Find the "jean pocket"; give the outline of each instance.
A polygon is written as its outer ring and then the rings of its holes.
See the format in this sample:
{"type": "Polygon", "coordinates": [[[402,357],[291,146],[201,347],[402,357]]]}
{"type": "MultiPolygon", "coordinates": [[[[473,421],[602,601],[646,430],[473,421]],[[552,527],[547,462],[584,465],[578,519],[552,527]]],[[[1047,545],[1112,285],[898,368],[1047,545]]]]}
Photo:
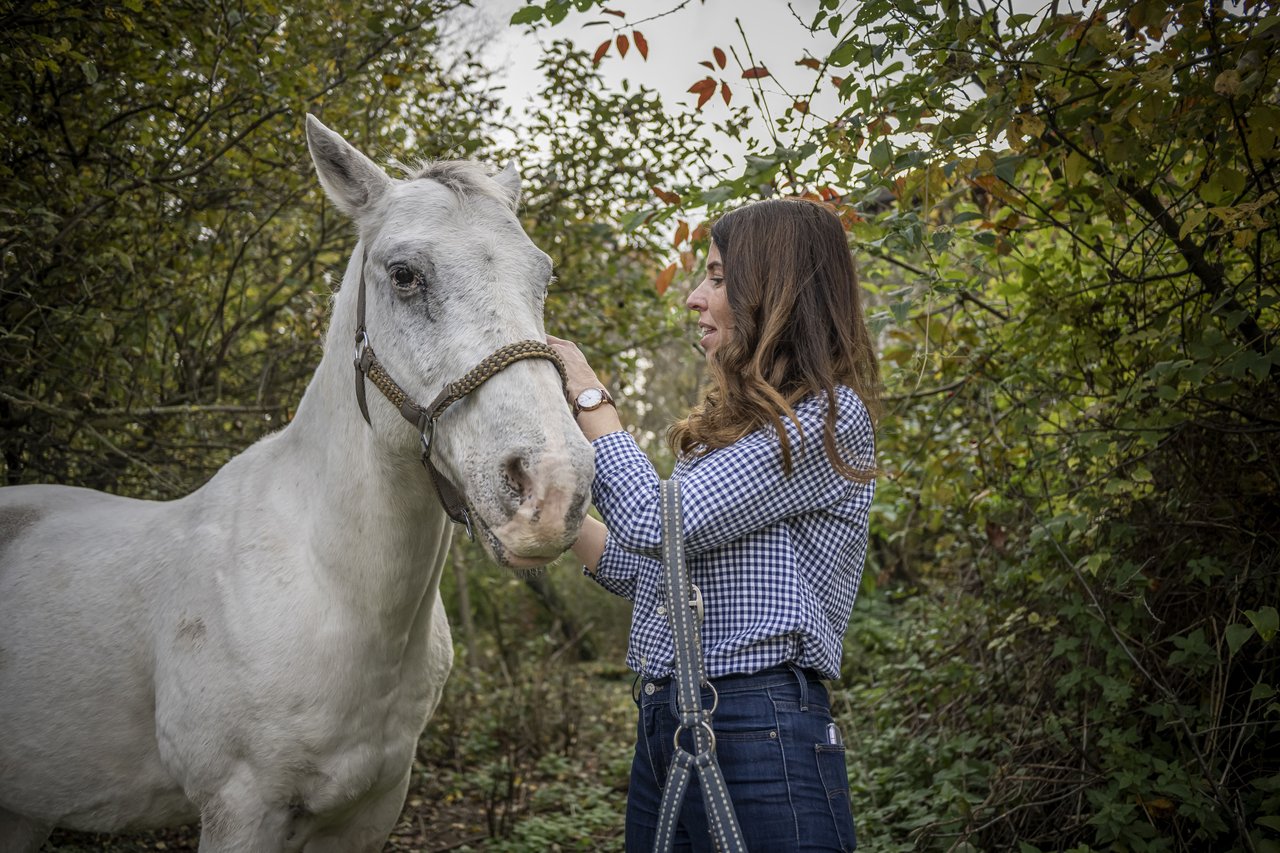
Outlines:
{"type": "Polygon", "coordinates": [[[820,743],[815,745],[818,770],[842,849],[846,851],[855,851],[857,844],[849,793],[846,757],[846,748],[842,745],[820,743]]]}

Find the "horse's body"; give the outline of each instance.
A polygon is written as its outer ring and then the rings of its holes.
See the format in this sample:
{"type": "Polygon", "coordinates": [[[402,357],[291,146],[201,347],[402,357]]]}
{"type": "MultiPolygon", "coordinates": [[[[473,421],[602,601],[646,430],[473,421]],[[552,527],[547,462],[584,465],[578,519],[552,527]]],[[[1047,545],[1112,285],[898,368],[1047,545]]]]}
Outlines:
{"type": "MultiPolygon", "coordinates": [[[[202,820],[201,851],[359,851],[380,849],[401,811],[419,735],[439,699],[452,662],[452,645],[437,589],[450,536],[447,519],[420,462],[420,438],[381,395],[369,394],[370,426],[361,418],[353,390],[352,342],[361,267],[369,281],[368,328],[386,369],[418,400],[426,400],[499,345],[542,336],[541,299],[550,267],[520,229],[513,213],[518,186],[509,172],[491,180],[467,163],[407,181],[393,181],[320,123],[309,120],[311,151],[327,193],[360,227],[361,241],[343,282],[321,364],[289,426],[239,454],[198,491],[173,502],[145,502],[55,485],[0,489],[0,853],[36,850],[53,826],[108,832],[202,820]]],[[[482,539],[497,561],[516,566],[546,563],[572,543],[585,508],[591,453],[572,422],[553,365],[532,359],[510,366],[440,419],[434,459],[465,496],[482,539]]]]}

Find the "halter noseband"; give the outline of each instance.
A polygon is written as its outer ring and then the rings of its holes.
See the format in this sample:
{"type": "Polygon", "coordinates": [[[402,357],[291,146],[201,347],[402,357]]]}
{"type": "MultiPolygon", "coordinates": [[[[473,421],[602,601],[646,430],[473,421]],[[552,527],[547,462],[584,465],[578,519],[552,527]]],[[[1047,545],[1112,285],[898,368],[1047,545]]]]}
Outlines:
{"type": "Polygon", "coordinates": [[[465,501],[458,490],[437,468],[431,460],[432,442],[437,419],[454,403],[464,398],[505,368],[521,360],[539,358],[551,361],[559,373],[567,400],[567,375],[562,361],[552,348],[543,342],[532,340],[519,341],[500,347],[456,381],[447,384],[430,405],[423,407],[411,398],[388,374],[376,357],[365,325],[366,301],[364,260],[362,256],[357,308],[357,327],[355,338],[356,397],[362,416],[371,425],[365,393],[365,379],[370,380],[420,434],[422,450],[421,462],[430,474],[439,499],[451,521],[466,526],[468,535],[474,542],[474,533],[465,501]]]}

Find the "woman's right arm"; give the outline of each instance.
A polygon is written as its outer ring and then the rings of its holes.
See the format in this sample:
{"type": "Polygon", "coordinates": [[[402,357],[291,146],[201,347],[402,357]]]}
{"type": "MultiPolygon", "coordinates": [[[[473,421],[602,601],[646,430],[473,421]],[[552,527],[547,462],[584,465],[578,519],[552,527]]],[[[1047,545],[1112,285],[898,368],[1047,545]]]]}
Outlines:
{"type": "Polygon", "coordinates": [[[607,529],[603,523],[589,515],[584,518],[579,537],[571,547],[573,552],[582,563],[584,567],[590,574],[595,575],[604,550],[607,534],[607,529]]]}
{"type": "Polygon", "coordinates": [[[654,560],[622,549],[610,538],[606,525],[591,516],[585,516],[578,539],[571,547],[574,554],[582,563],[586,573],[609,592],[634,601],[636,593],[638,576],[645,571],[654,571],[659,564],[654,560]]]}

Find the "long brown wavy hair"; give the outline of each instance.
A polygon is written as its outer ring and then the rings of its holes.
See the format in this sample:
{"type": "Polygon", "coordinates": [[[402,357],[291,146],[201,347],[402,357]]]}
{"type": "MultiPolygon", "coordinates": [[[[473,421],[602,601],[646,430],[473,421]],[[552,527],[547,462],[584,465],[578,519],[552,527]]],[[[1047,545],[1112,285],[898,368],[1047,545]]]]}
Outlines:
{"type": "Polygon", "coordinates": [[[825,205],[799,198],[781,198],[752,203],[724,214],[711,227],[711,238],[721,254],[733,326],[708,360],[712,386],[688,416],[671,427],[667,438],[675,453],[696,455],[729,445],[767,424],[773,425],[781,443],[784,471],[791,473],[792,450],[781,419],[795,419],[794,406],[807,396],[822,393],[828,401],[822,446],[835,469],[846,478],[866,482],[874,477],[874,469],[859,469],[840,457],[835,444],[836,386],[845,385],[857,392],[875,423],[879,410],[877,358],[865,321],[855,266],[839,217],[825,205]]]}

